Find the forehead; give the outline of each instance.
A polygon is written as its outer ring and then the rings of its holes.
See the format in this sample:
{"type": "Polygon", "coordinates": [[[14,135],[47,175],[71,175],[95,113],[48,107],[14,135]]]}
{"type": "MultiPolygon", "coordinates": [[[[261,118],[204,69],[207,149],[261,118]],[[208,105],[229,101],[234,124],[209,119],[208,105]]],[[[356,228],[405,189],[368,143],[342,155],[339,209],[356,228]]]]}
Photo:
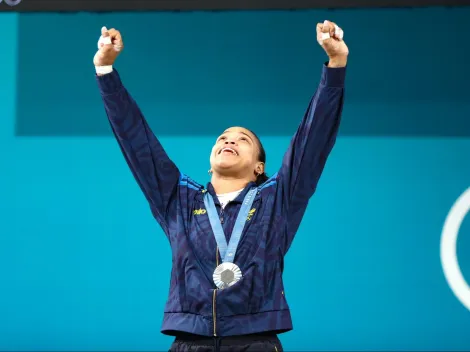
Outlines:
{"type": "Polygon", "coordinates": [[[222,134],[231,133],[239,133],[247,135],[253,140],[256,140],[255,136],[247,129],[242,127],[229,127],[231,128],[227,128],[222,134]]]}

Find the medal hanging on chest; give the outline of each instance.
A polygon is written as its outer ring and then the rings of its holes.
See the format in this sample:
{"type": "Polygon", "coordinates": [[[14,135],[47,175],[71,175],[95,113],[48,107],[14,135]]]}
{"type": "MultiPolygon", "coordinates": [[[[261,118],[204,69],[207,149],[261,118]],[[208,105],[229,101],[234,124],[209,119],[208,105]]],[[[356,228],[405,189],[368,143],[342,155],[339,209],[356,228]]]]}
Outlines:
{"type": "Polygon", "coordinates": [[[237,282],[242,278],[242,273],[239,267],[233,263],[242,232],[244,228],[248,214],[254,200],[258,188],[253,188],[247,192],[236,220],[233,231],[228,244],[214,203],[211,195],[206,191],[204,201],[209,220],[222,258],[222,263],[217,266],[213,274],[213,279],[215,284],[220,290],[231,286],[237,282]]]}

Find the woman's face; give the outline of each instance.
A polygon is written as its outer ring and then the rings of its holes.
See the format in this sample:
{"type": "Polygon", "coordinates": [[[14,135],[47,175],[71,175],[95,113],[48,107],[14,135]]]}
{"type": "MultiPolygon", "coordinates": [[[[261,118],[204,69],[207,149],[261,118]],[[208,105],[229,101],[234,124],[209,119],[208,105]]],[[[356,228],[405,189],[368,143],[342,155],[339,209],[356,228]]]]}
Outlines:
{"type": "Polygon", "coordinates": [[[247,129],[240,127],[231,127],[222,133],[217,139],[215,144],[212,149],[210,160],[212,170],[226,176],[253,177],[258,173],[262,173],[264,165],[258,161],[259,149],[258,143],[256,137],[247,129]]]}

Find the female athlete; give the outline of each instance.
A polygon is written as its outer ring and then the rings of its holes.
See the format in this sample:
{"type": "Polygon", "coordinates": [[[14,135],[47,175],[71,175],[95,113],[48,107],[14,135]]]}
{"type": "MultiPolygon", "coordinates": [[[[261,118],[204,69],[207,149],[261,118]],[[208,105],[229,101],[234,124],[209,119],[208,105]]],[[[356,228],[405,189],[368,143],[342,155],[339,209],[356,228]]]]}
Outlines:
{"type": "Polygon", "coordinates": [[[328,60],[323,66],[319,85],[312,98],[277,172],[268,178],[265,173],[266,153],[258,137],[251,131],[242,127],[228,127],[216,140],[210,154],[210,182],[205,186],[198,183],[180,170],[170,159],[149,126],[138,106],[124,86],[117,71],[113,67],[116,59],[123,49],[123,40],[118,30],[103,27],[94,61],[98,86],[111,127],[126,161],[148,202],[153,215],[169,239],[172,251],[172,268],[169,294],[164,313],[161,332],[175,337],[170,351],[283,351],[278,335],[293,328],[282,277],[285,256],[292,242],[336,139],[343,107],[346,66],[349,51],[343,39],[343,32],[334,22],[317,23],[317,40],[328,56],[328,60]]]}

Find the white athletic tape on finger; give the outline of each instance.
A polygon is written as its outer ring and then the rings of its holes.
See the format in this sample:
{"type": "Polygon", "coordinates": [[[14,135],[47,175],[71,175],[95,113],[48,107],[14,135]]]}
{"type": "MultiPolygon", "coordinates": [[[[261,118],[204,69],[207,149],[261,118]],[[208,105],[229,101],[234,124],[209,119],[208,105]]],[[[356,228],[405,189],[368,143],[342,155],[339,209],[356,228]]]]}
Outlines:
{"type": "Polygon", "coordinates": [[[99,40],[97,46],[98,44],[98,49],[100,48],[101,44],[105,45],[110,44],[112,44],[111,39],[109,36],[107,37],[100,36],[99,40]]]}
{"type": "Polygon", "coordinates": [[[101,37],[102,39],[102,43],[106,45],[107,44],[112,44],[111,37],[107,36],[108,37],[101,37]]]}
{"type": "MultiPolygon", "coordinates": [[[[341,28],[340,28],[336,26],[335,28],[335,32],[334,37],[340,40],[342,40],[344,35],[344,33],[341,28]]],[[[331,38],[331,37],[329,33],[321,33],[321,41],[323,41],[327,39],[331,38]]]]}
{"type": "MultiPolygon", "coordinates": [[[[99,50],[101,48],[101,44],[105,45],[112,44],[111,37],[107,36],[108,37],[103,37],[101,36],[99,40],[97,45],[99,50]]],[[[123,47],[122,45],[115,45],[114,43],[113,47],[115,51],[121,51],[123,47]]]]}
{"type": "Polygon", "coordinates": [[[329,33],[326,33],[322,32],[321,35],[321,39],[322,41],[330,38],[330,37],[329,33]]]}
{"type": "Polygon", "coordinates": [[[335,26],[335,35],[339,40],[343,39],[343,37],[344,33],[342,29],[336,25],[335,26]]]}

